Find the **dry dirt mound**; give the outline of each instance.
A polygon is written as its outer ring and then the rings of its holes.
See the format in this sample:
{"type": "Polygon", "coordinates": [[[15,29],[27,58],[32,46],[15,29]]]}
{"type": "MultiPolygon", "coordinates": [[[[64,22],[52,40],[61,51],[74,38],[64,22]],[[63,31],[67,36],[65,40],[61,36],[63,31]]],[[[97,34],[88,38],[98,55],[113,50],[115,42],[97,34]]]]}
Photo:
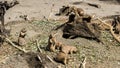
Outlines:
{"type": "Polygon", "coordinates": [[[0,64],[0,68],[29,68],[28,64],[24,59],[23,57],[15,55],[11,55],[13,56],[7,57],[8,58],[4,59],[5,61],[1,63],[0,64]]]}
{"type": "MultiPolygon", "coordinates": [[[[87,58],[86,63],[87,61],[86,67],[96,68],[96,66],[100,66],[101,68],[105,67],[109,68],[110,67],[119,67],[119,57],[120,51],[119,53],[120,47],[117,45],[120,45],[119,43],[116,43],[116,42],[110,34],[109,32],[102,32],[102,41],[106,44],[100,44],[93,40],[88,40],[84,38],[78,37],[80,38],[70,39],[66,39],[62,37],[62,30],[58,30],[57,33],[56,38],[58,42],[61,42],[66,45],[72,45],[77,47],[78,49],[78,53],[76,54],[70,55],[71,57],[71,59],[67,65],[68,68],[78,67],[81,61],[83,56],[86,56],[87,58]],[[107,65],[109,66],[106,66],[107,65]]],[[[21,27],[25,27],[26,26],[28,30],[36,33],[38,33],[41,35],[34,34],[36,35],[32,35],[32,36],[28,34],[28,40],[33,37],[37,36],[37,39],[39,39],[40,40],[39,44],[41,49],[42,49],[43,53],[44,53],[52,57],[52,58],[55,57],[56,53],[46,51],[45,49],[48,43],[48,37],[52,29],[60,23],[44,21],[35,21],[31,23],[25,22],[21,22],[21,24],[19,20],[19,22],[15,24],[16,23],[11,24],[13,30],[11,32],[12,37],[11,40],[16,41],[17,37],[18,37],[16,32],[20,32],[17,30],[20,30],[21,27]]],[[[1,54],[0,57],[5,55],[9,56],[9,54],[11,55],[15,53],[16,52],[20,52],[16,50],[8,44],[7,46],[3,46],[0,50],[2,50],[0,54],[1,54]]],[[[37,48],[36,47],[36,42],[34,41],[36,38],[34,38],[33,39],[33,41],[29,41],[27,45],[22,47],[26,49],[28,49],[27,50],[36,52],[37,48]]],[[[34,57],[32,62],[28,61],[25,60],[28,60],[24,58],[20,58],[21,62],[23,62],[27,65],[26,68],[29,67],[31,67],[32,63],[36,63],[35,66],[36,64],[39,68],[39,65],[37,65],[38,61],[34,57]],[[35,60],[37,61],[34,61],[35,60]]],[[[21,65],[23,64],[21,63],[15,58],[16,61],[10,64],[17,62],[18,62],[18,64],[22,64],[21,65]]],[[[29,55],[28,53],[26,57],[30,58],[29,57],[30,53],[29,55]]],[[[65,68],[64,64],[63,66],[62,64],[63,68],[65,68]]],[[[3,64],[0,66],[4,66],[3,64]]],[[[7,65],[8,64],[4,65],[7,66],[7,65]]],[[[3,57],[2,60],[4,59],[3,57]]],[[[0,67],[3,68],[5,67],[0,67]]],[[[12,60],[14,60],[13,58],[12,60]]],[[[16,65],[17,67],[17,63],[16,65]]]]}
{"type": "MultiPolygon", "coordinates": [[[[120,66],[120,59],[119,54],[120,56],[120,51],[119,43],[116,43],[116,42],[108,31],[103,31],[102,34],[102,41],[106,44],[100,44],[93,40],[88,40],[84,38],[78,37],[80,38],[70,39],[66,39],[62,37],[62,32],[61,30],[56,32],[58,32],[56,39],[57,37],[57,41],[61,42],[66,45],[72,45],[77,47],[79,51],[77,52],[79,53],[71,55],[71,58],[75,59],[71,61],[67,64],[67,67],[70,68],[78,68],[79,65],[83,56],[86,56],[87,58],[86,63],[87,61],[86,66],[88,68],[95,68],[99,66],[99,68],[115,68],[113,67],[119,68],[120,66]]],[[[72,3],[81,0],[56,0],[50,1],[52,0],[17,0],[21,3],[18,5],[17,5],[6,12],[5,18],[5,22],[9,21],[20,20],[21,20],[20,16],[23,15],[28,15],[28,19],[35,19],[39,20],[44,18],[44,16],[48,18],[48,17],[50,14],[51,13],[51,17],[52,19],[56,19],[56,17],[53,15],[57,13],[59,8],[64,5],[73,5],[72,3]],[[51,12],[51,9],[52,8],[53,8],[53,12],[51,12]],[[54,7],[51,6],[54,4],[54,7]]],[[[10,38],[11,40],[16,42],[19,32],[22,28],[26,27],[28,31],[28,35],[26,37],[28,44],[25,46],[22,47],[26,49],[27,50],[36,52],[37,48],[36,47],[35,39],[39,39],[40,40],[39,44],[43,52],[49,55],[53,58],[56,53],[46,51],[45,48],[47,45],[48,41],[48,37],[52,28],[59,24],[57,22],[57,25],[55,21],[55,23],[46,21],[35,21],[31,23],[29,22],[23,22],[21,23],[20,21],[16,22],[16,21],[11,23],[14,23],[8,26],[12,26],[11,36],[10,38]],[[15,24],[16,23],[18,24],[15,24]]],[[[15,53],[16,52],[20,52],[15,49],[7,44],[7,45],[0,47],[0,62],[2,58],[2,60],[7,61],[3,63],[0,63],[0,68],[9,68],[10,66],[13,67],[13,66],[16,68],[30,68],[39,67],[40,66],[38,60],[35,55],[30,56],[30,54],[23,55],[17,56],[11,55],[15,53]],[[7,59],[5,59],[7,56],[12,56],[7,59]]],[[[116,14],[120,14],[119,7],[120,5],[118,5],[117,1],[119,2],[119,0],[116,1],[109,1],[87,0],[83,0],[86,2],[94,3],[102,5],[100,9],[92,7],[88,5],[82,4],[74,5],[75,6],[80,7],[84,9],[86,13],[90,14],[94,14],[99,17],[99,16],[103,16],[116,14]]],[[[65,68],[64,64],[63,67],[61,68],[65,68]]],[[[50,66],[52,67],[51,63],[50,66]]],[[[62,21],[61,23],[63,23],[62,21]]],[[[58,19],[58,16],[57,18],[58,19]]]]}
{"type": "Polygon", "coordinates": [[[0,63],[0,68],[46,68],[44,67],[52,68],[56,68],[56,65],[51,62],[50,61],[47,57],[46,59],[46,55],[41,53],[41,54],[36,53],[32,52],[27,52],[29,53],[25,53],[20,55],[21,54],[15,55],[11,55],[11,56],[4,59],[4,62],[0,63]],[[41,57],[42,63],[37,56],[38,55],[41,57]]]}

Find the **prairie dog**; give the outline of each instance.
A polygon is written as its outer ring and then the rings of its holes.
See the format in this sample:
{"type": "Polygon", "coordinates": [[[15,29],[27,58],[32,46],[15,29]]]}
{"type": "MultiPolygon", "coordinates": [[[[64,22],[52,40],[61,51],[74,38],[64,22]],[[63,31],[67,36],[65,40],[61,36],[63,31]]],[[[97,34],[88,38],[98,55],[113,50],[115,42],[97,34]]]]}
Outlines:
{"type": "Polygon", "coordinates": [[[55,51],[55,44],[56,40],[55,40],[53,35],[51,34],[50,33],[48,41],[48,45],[47,45],[46,49],[50,51],[55,51]]]}
{"type": "Polygon", "coordinates": [[[70,54],[77,52],[77,48],[75,46],[71,46],[65,45],[61,47],[61,52],[63,52],[67,54],[71,53],[70,54]]]}
{"type": "Polygon", "coordinates": [[[20,32],[18,39],[18,44],[21,45],[21,46],[26,44],[25,35],[26,37],[26,29],[24,27],[20,32]]]}
{"type": "Polygon", "coordinates": [[[62,62],[63,64],[67,64],[68,62],[68,54],[67,54],[63,52],[59,52],[55,58],[55,61],[62,62]]]}
{"type": "Polygon", "coordinates": [[[61,49],[59,48],[63,45],[62,44],[61,42],[57,42],[55,38],[55,35],[50,34],[48,41],[47,49],[50,51],[53,51],[54,53],[55,49],[61,49]]]}

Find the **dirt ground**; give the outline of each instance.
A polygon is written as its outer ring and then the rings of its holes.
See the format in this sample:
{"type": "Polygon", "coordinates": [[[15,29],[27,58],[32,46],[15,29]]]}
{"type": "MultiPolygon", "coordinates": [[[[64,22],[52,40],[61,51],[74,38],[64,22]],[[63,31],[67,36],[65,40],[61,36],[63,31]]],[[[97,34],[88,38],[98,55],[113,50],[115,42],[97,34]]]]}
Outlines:
{"type": "MultiPolygon", "coordinates": [[[[120,15],[120,1],[118,0],[110,0],[112,1],[104,0],[17,0],[21,3],[11,8],[6,12],[5,17],[5,23],[7,24],[6,28],[10,28],[11,26],[11,33],[9,38],[14,42],[17,42],[17,38],[21,29],[24,28],[28,29],[27,30],[27,34],[26,38],[28,43],[24,46],[21,47],[27,50],[27,51],[36,52],[37,52],[37,49],[35,40],[38,39],[39,41],[39,45],[43,52],[44,53],[48,55],[53,59],[58,51],[54,52],[50,52],[45,50],[46,45],[47,47],[48,41],[48,37],[52,29],[59,25],[62,25],[60,24],[65,23],[66,20],[61,22],[62,21],[55,21],[65,17],[61,16],[55,16],[56,13],[58,13],[59,9],[60,8],[64,5],[73,5],[77,7],[80,7],[85,10],[86,14],[94,15],[97,17],[102,17],[112,15],[120,15]],[[88,5],[85,3],[93,3],[101,5],[101,8],[96,8],[88,5]],[[26,15],[28,16],[28,20],[34,20],[32,21],[24,21],[24,19],[19,17],[25,15],[26,15]],[[49,18],[53,20],[54,21],[46,21],[45,18],[49,18]],[[81,1],[83,1],[82,5],[78,3],[81,1]],[[54,6],[51,5],[55,4],[54,5],[54,6]]],[[[74,39],[66,39],[62,38],[62,34],[61,30],[57,30],[58,34],[56,35],[57,41],[59,41],[66,45],[72,45],[77,47],[78,48],[78,52],[75,54],[69,56],[71,56],[71,60],[69,62],[66,66],[62,64],[58,63],[56,63],[62,67],[60,68],[79,68],[79,66],[83,58],[83,57],[87,57],[86,64],[86,68],[120,68],[120,43],[117,43],[113,38],[109,31],[102,31],[102,35],[101,38],[104,43],[105,44],[101,44],[93,40],[89,40],[84,38],[79,38],[81,37],[74,39]]],[[[29,67],[29,63],[25,60],[25,58],[20,55],[21,53],[21,52],[6,42],[0,48],[0,68],[30,68],[32,67],[29,67]]],[[[10,1],[12,0],[7,0],[10,1]]]]}
{"type": "MultiPolygon", "coordinates": [[[[113,2],[105,0],[104,1],[94,0],[82,0],[85,2],[100,4],[101,6],[101,8],[100,9],[93,7],[90,6],[85,4],[86,3],[80,4],[75,4],[77,5],[73,4],[76,2],[80,2],[80,0],[57,0],[59,1],[54,0],[50,1],[52,0],[17,0],[21,3],[12,8],[7,11],[6,14],[5,19],[6,17],[5,21],[8,22],[8,21],[21,20],[21,18],[19,18],[19,16],[24,15],[28,15],[28,18],[31,19],[35,19],[39,20],[44,18],[44,15],[47,19],[49,16],[50,15],[51,15],[50,18],[55,19],[59,19],[59,17],[57,17],[53,14],[56,14],[63,5],[73,5],[79,7],[80,7],[85,10],[85,12],[88,14],[92,14],[90,15],[95,14],[97,16],[101,16],[99,17],[109,15],[120,14],[119,8],[120,8],[119,4],[115,2],[113,1],[115,0],[111,1],[113,2]],[[54,5],[52,8],[53,3],[54,5]],[[52,9],[52,13],[51,11],[52,9]]],[[[10,1],[12,0],[7,0],[10,1]]]]}

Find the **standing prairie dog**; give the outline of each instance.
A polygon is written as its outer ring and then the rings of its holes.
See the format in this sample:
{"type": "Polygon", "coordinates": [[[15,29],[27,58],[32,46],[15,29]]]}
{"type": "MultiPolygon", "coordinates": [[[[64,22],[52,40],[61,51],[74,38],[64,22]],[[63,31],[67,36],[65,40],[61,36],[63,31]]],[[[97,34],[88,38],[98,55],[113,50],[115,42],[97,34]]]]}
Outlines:
{"type": "Polygon", "coordinates": [[[54,35],[50,34],[49,37],[48,41],[48,45],[47,45],[46,49],[50,51],[55,51],[55,45],[56,39],[55,41],[54,35]]]}
{"type": "Polygon", "coordinates": [[[67,54],[63,52],[59,52],[55,58],[55,61],[63,63],[63,64],[67,64],[68,62],[68,54],[67,54]]]}
{"type": "Polygon", "coordinates": [[[25,35],[26,37],[26,29],[24,27],[20,32],[18,39],[18,44],[21,45],[21,46],[26,44],[25,35]]]}
{"type": "Polygon", "coordinates": [[[57,42],[55,38],[55,34],[53,35],[54,34],[50,34],[48,41],[47,49],[50,51],[53,51],[54,53],[55,49],[61,49],[59,48],[63,45],[62,44],[61,42],[57,42]]]}

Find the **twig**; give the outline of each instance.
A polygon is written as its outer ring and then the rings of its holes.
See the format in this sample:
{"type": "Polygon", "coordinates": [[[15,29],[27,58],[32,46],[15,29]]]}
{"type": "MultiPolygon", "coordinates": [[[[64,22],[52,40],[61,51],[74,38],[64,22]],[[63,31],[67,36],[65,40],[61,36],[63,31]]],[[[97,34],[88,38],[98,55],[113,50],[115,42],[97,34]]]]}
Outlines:
{"type": "Polygon", "coordinates": [[[5,37],[6,41],[7,41],[13,46],[21,51],[24,51],[22,52],[27,53],[27,51],[26,50],[19,47],[13,43],[10,39],[6,38],[5,37]]]}
{"type": "Polygon", "coordinates": [[[47,54],[46,56],[51,62],[55,64],[55,63],[47,54]]]}
{"type": "Polygon", "coordinates": [[[38,49],[40,52],[41,54],[42,52],[42,51],[39,46],[38,40],[36,40],[36,44],[38,49]]]}
{"type": "Polygon", "coordinates": [[[92,6],[97,8],[101,8],[102,7],[98,4],[86,3],[90,6],[92,6]]]}
{"type": "Polygon", "coordinates": [[[104,24],[108,26],[109,26],[110,30],[111,33],[114,38],[120,43],[120,41],[119,37],[118,37],[114,34],[113,27],[110,25],[104,22],[99,18],[98,19],[99,21],[104,24]]]}
{"type": "Polygon", "coordinates": [[[86,57],[85,56],[82,62],[79,67],[80,68],[85,68],[86,61],[86,57]]]}
{"type": "Polygon", "coordinates": [[[37,56],[41,63],[42,63],[42,60],[40,56],[38,54],[37,56]]]}

